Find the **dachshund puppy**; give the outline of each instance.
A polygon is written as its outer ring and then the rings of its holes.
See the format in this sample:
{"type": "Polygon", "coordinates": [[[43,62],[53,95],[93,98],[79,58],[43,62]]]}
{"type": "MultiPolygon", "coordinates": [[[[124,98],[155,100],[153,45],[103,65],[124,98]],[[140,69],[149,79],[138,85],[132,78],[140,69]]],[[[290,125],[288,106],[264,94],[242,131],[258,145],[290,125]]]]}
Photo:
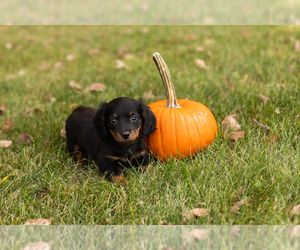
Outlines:
{"type": "Polygon", "coordinates": [[[100,172],[105,174],[113,182],[125,181],[122,176],[122,171],[123,167],[140,166],[145,166],[149,165],[149,157],[146,152],[144,139],[152,134],[156,129],[156,118],[150,108],[143,103],[142,98],[138,101],[128,97],[121,97],[115,99],[108,103],[103,102],[99,110],[93,108],[81,106],[75,109],[66,121],[66,133],[68,150],[74,157],[74,161],[81,160],[78,158],[90,156],[96,162],[100,172]]]}

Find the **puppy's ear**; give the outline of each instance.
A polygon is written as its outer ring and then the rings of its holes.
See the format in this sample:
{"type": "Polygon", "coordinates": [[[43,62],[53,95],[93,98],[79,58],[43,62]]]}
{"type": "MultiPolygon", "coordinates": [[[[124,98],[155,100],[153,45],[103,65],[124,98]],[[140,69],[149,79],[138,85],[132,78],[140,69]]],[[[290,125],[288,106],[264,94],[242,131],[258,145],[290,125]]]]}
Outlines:
{"type": "Polygon", "coordinates": [[[143,102],[142,98],[138,100],[140,107],[142,118],[142,128],[143,138],[146,138],[150,136],[156,129],[156,118],[154,114],[150,109],[150,107],[145,105],[143,102]]]}
{"type": "Polygon", "coordinates": [[[98,109],[96,114],[94,118],[94,124],[98,130],[99,137],[104,141],[107,141],[109,138],[108,130],[105,123],[106,107],[107,103],[106,102],[102,102],[102,103],[99,109],[98,109]]]}

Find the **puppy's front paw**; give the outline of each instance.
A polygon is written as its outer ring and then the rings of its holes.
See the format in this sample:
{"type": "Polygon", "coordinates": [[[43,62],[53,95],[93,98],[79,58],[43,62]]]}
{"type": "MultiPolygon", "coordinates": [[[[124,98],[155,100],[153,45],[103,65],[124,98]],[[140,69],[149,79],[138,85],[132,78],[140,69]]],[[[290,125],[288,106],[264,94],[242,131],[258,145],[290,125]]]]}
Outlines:
{"type": "Polygon", "coordinates": [[[128,183],[123,176],[119,175],[115,175],[111,177],[110,178],[109,180],[113,183],[125,185],[128,185],[128,183]]]}

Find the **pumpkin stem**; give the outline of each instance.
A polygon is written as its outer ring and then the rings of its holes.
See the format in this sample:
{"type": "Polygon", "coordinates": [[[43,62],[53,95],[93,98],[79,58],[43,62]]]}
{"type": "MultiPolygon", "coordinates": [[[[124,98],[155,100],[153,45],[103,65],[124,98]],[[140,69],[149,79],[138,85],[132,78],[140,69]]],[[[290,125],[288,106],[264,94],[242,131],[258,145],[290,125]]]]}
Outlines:
{"type": "Polygon", "coordinates": [[[166,107],[174,109],[178,108],[182,108],[181,107],[177,102],[176,94],[175,91],[173,83],[172,84],[170,73],[167,66],[165,62],[161,56],[158,52],[155,52],[153,55],[153,59],[157,67],[160,74],[165,88],[167,100],[167,103],[166,107]]]}

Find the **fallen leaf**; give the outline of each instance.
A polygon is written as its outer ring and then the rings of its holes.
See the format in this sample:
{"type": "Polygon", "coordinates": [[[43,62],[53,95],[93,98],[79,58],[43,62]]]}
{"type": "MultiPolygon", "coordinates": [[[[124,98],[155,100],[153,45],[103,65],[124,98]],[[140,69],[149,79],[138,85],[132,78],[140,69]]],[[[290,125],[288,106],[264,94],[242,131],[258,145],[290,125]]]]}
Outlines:
{"type": "Polygon", "coordinates": [[[300,214],[300,204],[299,204],[295,206],[294,206],[292,210],[291,209],[290,214],[300,214]]]}
{"type": "Polygon", "coordinates": [[[246,82],[248,78],[248,74],[246,74],[242,80],[239,82],[242,83],[246,82]]]}
{"type": "Polygon", "coordinates": [[[71,80],[69,83],[69,86],[73,88],[75,88],[79,90],[83,89],[82,88],[82,86],[74,81],[75,80],[71,80]]]}
{"type": "Polygon", "coordinates": [[[42,71],[43,70],[45,70],[49,68],[49,65],[47,61],[42,61],[41,64],[38,69],[42,71]]]}
{"type": "Polygon", "coordinates": [[[68,61],[72,61],[76,59],[76,56],[73,54],[69,54],[68,56],[67,54],[66,60],[68,61]]]}
{"type": "Polygon", "coordinates": [[[122,61],[117,59],[116,61],[115,61],[117,65],[116,64],[116,68],[127,68],[126,64],[122,61]]]}
{"type": "Polygon", "coordinates": [[[59,61],[54,64],[54,68],[63,68],[64,66],[63,62],[59,61]]]}
{"type": "Polygon", "coordinates": [[[203,46],[197,46],[196,49],[196,51],[200,52],[205,50],[205,47],[203,46]]]}
{"type": "Polygon", "coordinates": [[[73,109],[75,107],[79,105],[76,103],[72,103],[69,107],[69,109],[73,109]]]}
{"type": "Polygon", "coordinates": [[[51,243],[44,242],[40,241],[41,242],[32,243],[28,243],[24,249],[25,250],[50,250],[51,248],[51,243]]]}
{"type": "Polygon", "coordinates": [[[64,126],[61,130],[60,132],[60,136],[63,138],[66,138],[66,134],[65,125],[64,126]]]}
{"type": "Polygon", "coordinates": [[[125,44],[121,46],[117,51],[118,56],[122,59],[124,58],[125,54],[129,53],[128,52],[128,49],[127,44],[126,46],[125,44]]]}
{"type": "Polygon", "coordinates": [[[240,233],[240,226],[239,225],[235,225],[233,226],[232,227],[230,233],[230,235],[237,236],[235,237],[240,237],[241,236],[240,233]]]}
{"type": "Polygon", "coordinates": [[[25,73],[25,70],[20,70],[18,73],[18,75],[23,76],[21,75],[25,75],[26,71],[25,73]]]}
{"type": "Polygon", "coordinates": [[[89,55],[92,56],[100,53],[100,50],[98,49],[90,49],[88,52],[89,55]]]}
{"type": "Polygon", "coordinates": [[[149,32],[149,29],[145,27],[143,29],[142,27],[142,31],[141,29],[142,33],[144,33],[144,34],[149,32]]]}
{"type": "Polygon", "coordinates": [[[296,51],[300,51],[300,41],[298,40],[296,40],[295,43],[295,49],[296,51]]]}
{"type": "Polygon", "coordinates": [[[51,220],[41,218],[37,218],[39,219],[27,220],[24,225],[49,225],[51,224],[51,220]]]}
{"type": "Polygon", "coordinates": [[[228,116],[222,121],[222,125],[223,133],[227,133],[229,130],[236,131],[240,129],[241,127],[242,126],[238,123],[236,114],[233,114],[228,116]]]}
{"type": "Polygon", "coordinates": [[[245,133],[244,131],[237,131],[235,132],[230,132],[229,139],[231,141],[235,141],[239,140],[243,138],[245,133]]]}
{"type": "Polygon", "coordinates": [[[34,142],[32,141],[34,140],[32,136],[26,133],[21,133],[19,136],[19,141],[23,144],[34,142]]]}
{"type": "Polygon", "coordinates": [[[12,119],[9,118],[8,120],[5,120],[1,123],[3,124],[2,128],[1,133],[9,131],[9,130],[13,123],[12,119]]]}
{"type": "Polygon", "coordinates": [[[14,48],[16,46],[14,44],[9,42],[10,43],[6,43],[6,49],[8,49],[9,50],[14,48]]]}
{"type": "Polygon", "coordinates": [[[196,208],[190,211],[196,216],[199,217],[204,217],[208,215],[208,210],[204,208],[196,208]]]}
{"type": "Polygon", "coordinates": [[[56,100],[55,96],[54,98],[50,92],[49,94],[45,95],[42,100],[42,102],[54,102],[56,100]]]}
{"type": "Polygon", "coordinates": [[[4,177],[1,181],[1,183],[5,181],[8,177],[7,175],[6,177],[4,177]]]}
{"type": "Polygon", "coordinates": [[[208,68],[210,67],[206,66],[205,61],[201,59],[196,59],[194,60],[196,64],[196,65],[206,70],[210,69],[208,68]]]}
{"type": "Polygon", "coordinates": [[[125,54],[123,58],[129,60],[133,59],[136,57],[132,54],[125,54]]]}
{"type": "Polygon", "coordinates": [[[264,103],[265,105],[268,101],[270,99],[264,96],[264,95],[260,93],[260,94],[257,95],[257,97],[259,97],[264,103]]]}
{"type": "Polygon", "coordinates": [[[203,229],[193,229],[195,230],[191,231],[191,235],[195,238],[199,240],[202,240],[208,238],[208,234],[207,230],[203,229]]]}
{"type": "Polygon", "coordinates": [[[0,147],[9,147],[12,143],[12,141],[8,140],[0,140],[0,147]]]}
{"type": "Polygon", "coordinates": [[[231,209],[231,213],[240,214],[239,210],[241,206],[247,205],[246,204],[246,200],[244,199],[239,201],[238,201],[234,203],[233,207],[231,209]]]}
{"type": "Polygon", "coordinates": [[[14,79],[17,77],[13,74],[8,74],[6,77],[7,80],[14,79]]]}
{"type": "Polygon", "coordinates": [[[279,139],[279,134],[277,134],[275,135],[271,130],[270,133],[270,141],[273,142],[280,140],[279,139]]]}
{"type": "Polygon", "coordinates": [[[104,84],[100,83],[94,83],[85,88],[84,92],[87,93],[87,92],[100,91],[104,91],[106,87],[104,84]]]}
{"type": "Polygon", "coordinates": [[[2,116],[7,109],[7,106],[3,105],[0,105],[0,116],[2,116]]]}
{"type": "Polygon", "coordinates": [[[143,95],[143,99],[145,100],[149,100],[154,98],[155,96],[153,94],[152,90],[147,91],[149,92],[144,92],[143,95]]]}
{"type": "Polygon", "coordinates": [[[299,237],[300,235],[300,225],[295,225],[297,226],[294,226],[290,234],[291,237],[299,237]]]}

